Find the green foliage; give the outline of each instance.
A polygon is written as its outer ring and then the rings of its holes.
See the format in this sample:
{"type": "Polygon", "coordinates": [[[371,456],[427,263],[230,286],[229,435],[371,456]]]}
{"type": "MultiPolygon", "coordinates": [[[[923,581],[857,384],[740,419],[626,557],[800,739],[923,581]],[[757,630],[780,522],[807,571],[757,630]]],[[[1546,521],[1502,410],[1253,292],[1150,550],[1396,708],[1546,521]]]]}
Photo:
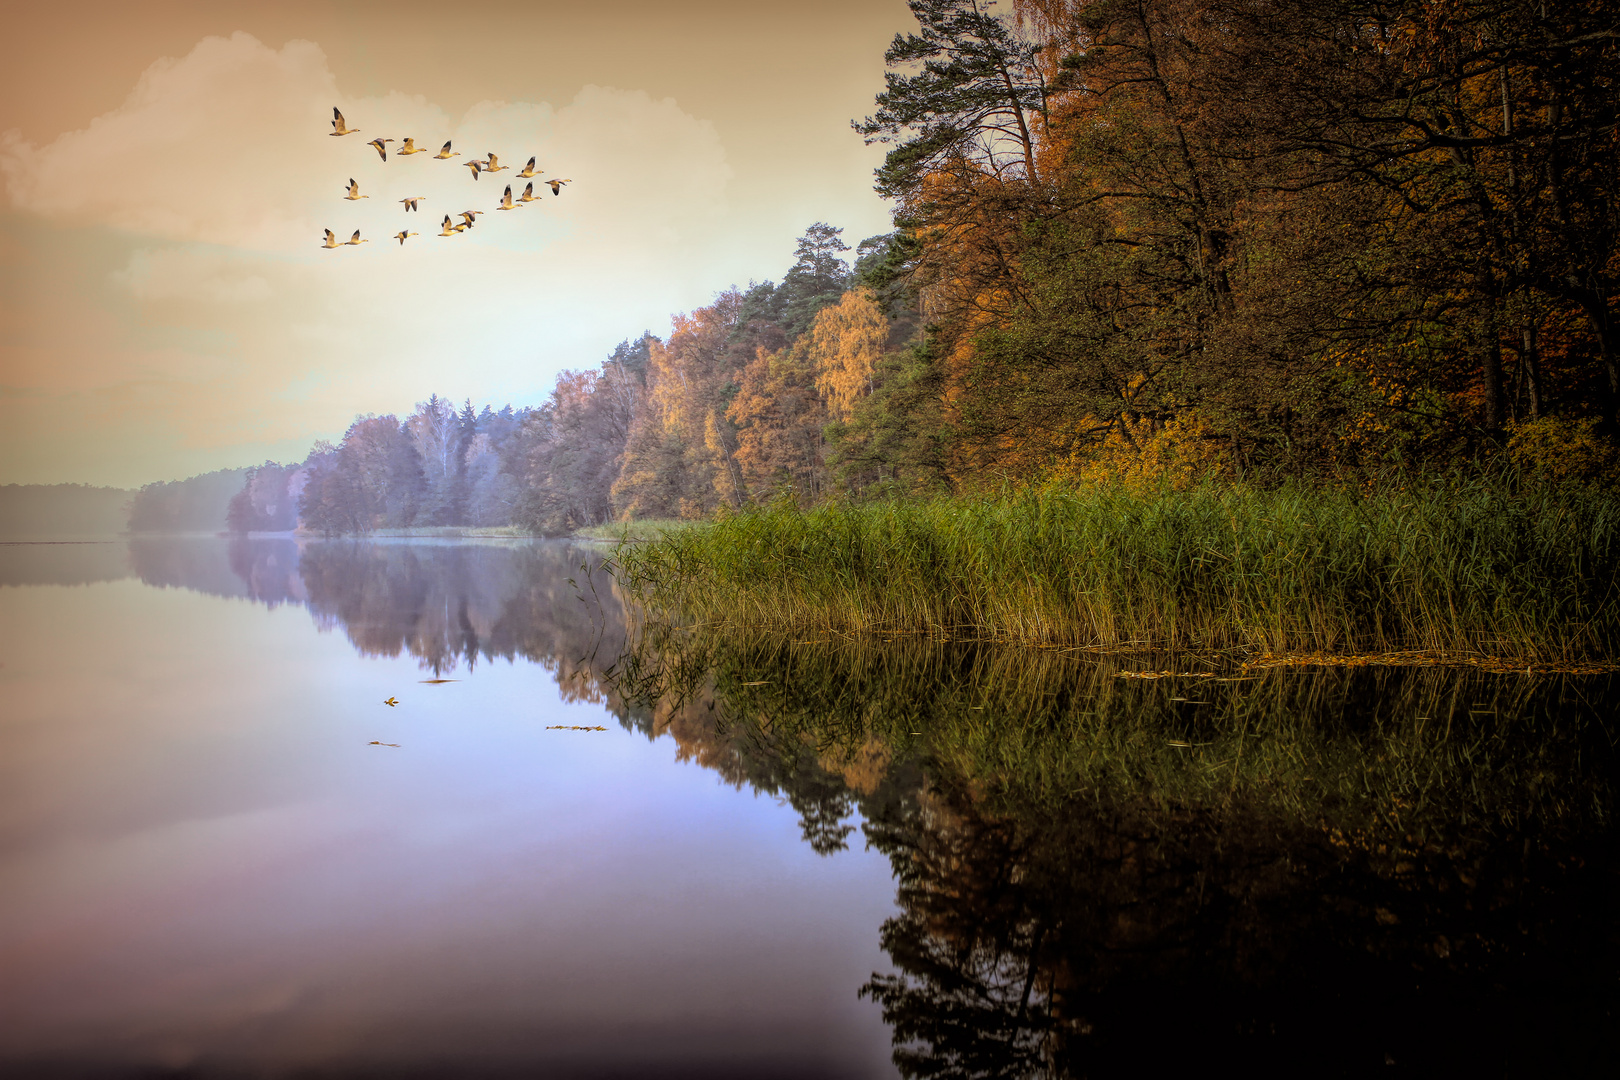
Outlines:
{"type": "Polygon", "coordinates": [[[781,326],[790,342],[806,332],[820,309],[838,302],[850,282],[850,272],[840,254],[850,249],[841,239],[842,228],[818,222],[811,225],[796,244],[794,265],[785,274],[779,291],[782,305],[781,326]]]}
{"type": "Polygon", "coordinates": [[[931,496],[948,491],[947,456],[950,434],[944,419],[940,398],[940,376],[925,344],[885,356],[875,375],[875,390],[858,403],[849,422],[829,424],[826,434],[829,445],[828,464],[846,492],[865,497],[886,495],[931,496]]]}

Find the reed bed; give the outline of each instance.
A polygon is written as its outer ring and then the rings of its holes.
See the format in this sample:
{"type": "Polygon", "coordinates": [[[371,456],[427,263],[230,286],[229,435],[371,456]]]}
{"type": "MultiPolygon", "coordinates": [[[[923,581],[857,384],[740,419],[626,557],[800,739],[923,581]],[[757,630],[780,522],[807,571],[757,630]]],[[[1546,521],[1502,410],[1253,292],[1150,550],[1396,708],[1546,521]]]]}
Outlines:
{"type": "Polygon", "coordinates": [[[613,572],[635,597],[666,616],[723,628],[857,635],[919,635],[1082,647],[1335,653],[1423,650],[1565,662],[1614,657],[1620,630],[1620,495],[1590,488],[1513,488],[1497,481],[1434,481],[1383,495],[1297,486],[1267,489],[1222,484],[1144,492],[1124,487],[1042,489],[1007,496],[752,510],[616,550],[613,572]]]}

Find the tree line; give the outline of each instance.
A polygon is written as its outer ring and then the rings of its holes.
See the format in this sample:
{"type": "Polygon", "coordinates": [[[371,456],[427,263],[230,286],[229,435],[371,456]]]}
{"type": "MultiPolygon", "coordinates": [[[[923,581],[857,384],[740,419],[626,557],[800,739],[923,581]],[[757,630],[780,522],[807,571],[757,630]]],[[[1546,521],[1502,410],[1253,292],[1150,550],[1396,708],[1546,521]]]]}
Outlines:
{"type": "Polygon", "coordinates": [[[1546,459],[1548,439],[1584,446],[1613,437],[1620,413],[1618,128],[1620,20],[1611,2],[1495,0],[1020,0],[1005,14],[983,0],[910,0],[919,30],[894,39],[885,89],[857,131],[890,147],[876,187],[897,201],[902,255],[894,274],[919,299],[929,330],[915,345],[916,410],[889,419],[920,452],[912,471],[957,483],[987,471],[1017,475],[1162,452],[1252,475],[1375,469],[1471,459],[1507,442],[1546,459]]]}
{"type": "Polygon", "coordinates": [[[596,369],[564,372],[541,406],[495,411],[432,396],[407,418],[362,416],[337,445],[319,444],[304,463],[255,469],[229,509],[232,530],[304,528],[330,534],[427,525],[512,525],[547,534],[626,517],[698,517],[772,500],[948,492],[1013,481],[1092,478],[1122,472],[1345,477],[1508,455],[1563,476],[1614,466],[1620,413],[1620,254],[1618,22],[1609,3],[1514,0],[1018,0],[1005,10],[986,0],[910,0],[918,30],[895,37],[873,115],[852,123],[859,134],[889,147],[875,187],[895,204],[894,231],[849,248],[834,225],[811,225],[783,279],[734,288],[675,320],[668,335],[627,339],[596,369]]]}
{"type": "MultiPolygon", "coordinates": [[[[893,317],[861,286],[859,273],[887,250],[888,237],[863,243],[856,270],[841,256],[849,250],[838,227],[816,222],[797,243],[793,264],[781,279],[723,291],[712,304],[676,317],[666,340],[647,333],[624,341],[596,369],[563,371],[540,406],[479,408],[433,394],[402,420],[394,415],[358,417],[338,443],[318,442],[302,463],[266,463],[249,471],[228,505],[224,525],[232,532],[304,530],[330,535],[437,526],[515,527],[552,535],[624,517],[697,517],[789,492],[809,500],[831,491],[828,434],[871,388],[882,353],[904,339],[914,320],[893,317]]],[[[135,498],[137,506],[167,491],[154,484],[135,498]]]]}

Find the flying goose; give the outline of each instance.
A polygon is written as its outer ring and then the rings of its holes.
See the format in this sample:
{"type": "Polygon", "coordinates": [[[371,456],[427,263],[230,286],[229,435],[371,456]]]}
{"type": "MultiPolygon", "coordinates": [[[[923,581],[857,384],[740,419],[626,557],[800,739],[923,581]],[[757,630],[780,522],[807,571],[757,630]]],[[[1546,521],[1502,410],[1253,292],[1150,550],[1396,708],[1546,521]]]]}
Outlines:
{"type": "Polygon", "coordinates": [[[335,249],[339,245],[336,240],[335,235],[330,229],[324,230],[325,236],[325,243],[321,246],[328,249],[335,249]]]}
{"type": "Polygon", "coordinates": [[[483,165],[483,171],[492,173],[509,169],[509,167],[499,165],[497,156],[493,152],[489,152],[487,161],[483,165]]]}
{"type": "Polygon", "coordinates": [[[415,232],[410,232],[403,230],[399,233],[395,234],[393,238],[397,238],[402,246],[406,239],[411,236],[420,235],[415,232]]]}
{"type": "Polygon", "coordinates": [[[370,196],[359,194],[357,181],[351,178],[348,186],[347,193],[344,198],[351,201],[366,198],[370,196]]]}
{"type": "Polygon", "coordinates": [[[517,178],[523,178],[528,179],[536,176],[544,170],[536,170],[536,156],[531,156],[526,165],[523,171],[519,172],[517,178]]]}
{"type": "Polygon", "coordinates": [[[386,162],[387,156],[385,144],[395,141],[392,139],[386,139],[379,137],[370,141],[367,145],[373,146],[377,151],[384,162],[386,162]]]}
{"type": "Polygon", "coordinates": [[[362,243],[369,242],[369,240],[362,240],[360,236],[360,230],[356,229],[349,241],[344,242],[345,245],[352,245],[356,246],[362,243]]]}
{"type": "Polygon", "coordinates": [[[425,152],[425,148],[421,148],[415,147],[413,138],[408,137],[404,139],[400,148],[396,150],[396,155],[408,155],[423,152],[425,152]]]}
{"type": "Polygon", "coordinates": [[[461,156],[459,152],[451,152],[451,141],[447,140],[440,152],[433,156],[435,159],[446,160],[455,156],[461,156]]]}
{"type": "Polygon", "coordinates": [[[457,227],[453,226],[449,215],[447,214],[443,219],[440,236],[443,237],[455,235],[459,231],[457,227]]]}
{"type": "Polygon", "coordinates": [[[511,185],[507,185],[501,202],[497,206],[497,210],[508,210],[521,207],[513,202],[511,185]]]}
{"type": "Polygon", "coordinates": [[[572,182],[568,179],[553,179],[548,181],[543,181],[543,183],[548,184],[552,189],[554,196],[560,195],[560,186],[572,182]]]}
{"type": "Polygon", "coordinates": [[[476,160],[463,163],[471,169],[473,178],[477,181],[480,171],[483,171],[483,163],[476,160]]]}
{"type": "Polygon", "coordinates": [[[344,118],[340,111],[335,106],[333,110],[334,119],[331,124],[335,130],[329,133],[332,136],[341,136],[357,132],[361,129],[353,129],[346,126],[344,118]]]}
{"type": "Polygon", "coordinates": [[[480,216],[485,212],[479,211],[464,211],[459,214],[465,220],[464,228],[470,228],[474,226],[475,222],[475,216],[480,216]]]}
{"type": "Polygon", "coordinates": [[[397,706],[398,703],[395,697],[391,695],[390,699],[386,699],[383,703],[390,706],[397,706]]]}
{"type": "Polygon", "coordinates": [[[534,184],[531,180],[526,187],[521,197],[519,197],[518,202],[525,203],[537,201],[537,197],[533,193],[534,184]]]}
{"type": "Polygon", "coordinates": [[[416,197],[409,197],[398,200],[403,204],[406,212],[416,211],[419,209],[418,202],[426,198],[422,196],[416,197]]]}

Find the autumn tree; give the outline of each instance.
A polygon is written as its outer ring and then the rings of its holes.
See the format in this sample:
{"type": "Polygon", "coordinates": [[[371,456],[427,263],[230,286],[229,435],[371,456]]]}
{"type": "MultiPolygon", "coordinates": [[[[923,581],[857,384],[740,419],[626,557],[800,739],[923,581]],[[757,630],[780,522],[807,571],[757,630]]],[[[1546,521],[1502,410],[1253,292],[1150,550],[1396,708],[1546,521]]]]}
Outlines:
{"type": "Polygon", "coordinates": [[[828,415],[816,387],[816,373],[809,343],[804,337],[794,344],[771,353],[762,348],[741,375],[739,391],[728,407],[727,416],[737,428],[736,460],[745,484],[755,500],[767,501],[778,494],[787,493],[808,504],[824,493],[826,482],[823,454],[823,431],[828,415]]]}
{"type": "Polygon", "coordinates": [[[890,324],[879,305],[864,291],[849,291],[839,303],[819,313],[810,331],[807,356],[814,370],[815,386],[825,402],[829,417],[835,421],[846,421],[859,400],[872,392],[877,365],[890,339],[890,324]]]}
{"type": "Polygon", "coordinates": [[[420,459],[424,480],[424,488],[419,514],[424,524],[436,525],[453,524],[461,431],[456,409],[450,401],[433,394],[428,401],[418,403],[414,412],[405,422],[405,428],[420,459]]]}
{"type": "Polygon", "coordinates": [[[297,527],[298,496],[302,489],[303,477],[298,466],[284,466],[268,461],[262,465],[248,470],[242,490],[232,497],[227,509],[226,524],[229,530],[236,533],[259,531],[290,531],[297,527]]]}
{"type": "Polygon", "coordinates": [[[526,443],[520,454],[526,487],[518,502],[517,520],[534,531],[555,534],[606,521],[613,515],[612,487],[619,475],[622,455],[638,403],[646,395],[644,379],[653,337],[646,333],[634,343],[624,341],[596,372],[565,372],[560,375],[549,402],[533,416],[525,431],[526,443]]]}
{"type": "Polygon", "coordinates": [[[667,342],[650,342],[646,398],[630,428],[622,470],[612,492],[617,514],[635,517],[703,517],[723,503],[736,507],[743,496],[740,470],[735,461],[735,430],[724,414],[745,358],[731,347],[743,304],[743,294],[734,288],[719,295],[714,304],[675,318],[672,332],[667,342]]]}
{"type": "Polygon", "coordinates": [[[143,486],[131,500],[128,527],[131,532],[200,532],[215,533],[227,527],[226,519],[230,502],[241,488],[248,470],[228,469],[201,474],[179,481],[160,481],[143,486]]]}

